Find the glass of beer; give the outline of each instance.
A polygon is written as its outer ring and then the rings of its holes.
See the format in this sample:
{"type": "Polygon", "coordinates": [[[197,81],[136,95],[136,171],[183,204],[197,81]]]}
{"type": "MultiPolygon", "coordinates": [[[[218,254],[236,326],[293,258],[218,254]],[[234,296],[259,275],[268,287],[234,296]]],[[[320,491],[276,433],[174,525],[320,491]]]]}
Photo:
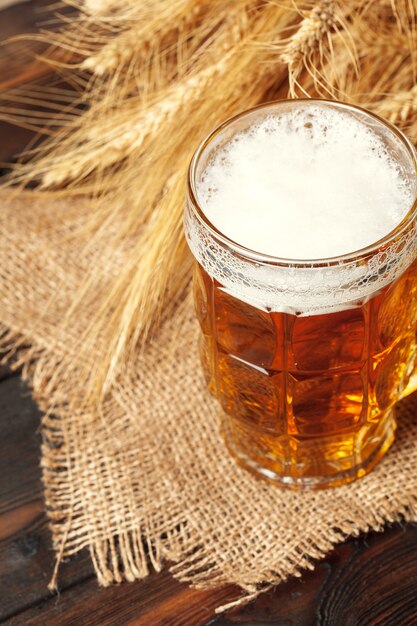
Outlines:
{"type": "Polygon", "coordinates": [[[209,389],[220,400],[224,438],[231,454],[243,466],[284,486],[318,488],[345,484],[370,471],[393,443],[396,425],[394,404],[417,387],[416,349],[417,307],[417,256],[416,151],[408,139],[394,126],[362,108],[328,100],[280,100],[243,112],[215,129],[199,146],[189,168],[185,222],[186,238],[195,258],[194,289],[195,307],[201,330],[201,358],[209,389]]]}

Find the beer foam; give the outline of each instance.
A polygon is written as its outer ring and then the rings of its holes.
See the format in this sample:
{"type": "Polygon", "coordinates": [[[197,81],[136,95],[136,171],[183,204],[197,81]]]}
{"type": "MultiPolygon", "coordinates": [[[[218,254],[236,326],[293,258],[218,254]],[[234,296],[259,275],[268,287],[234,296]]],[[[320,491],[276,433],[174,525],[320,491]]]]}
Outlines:
{"type": "Polygon", "coordinates": [[[385,236],[399,224],[411,207],[415,192],[407,181],[398,163],[390,154],[382,138],[352,113],[318,104],[277,114],[269,114],[246,130],[237,134],[216,152],[203,171],[197,185],[198,202],[209,221],[222,233],[237,243],[256,252],[282,258],[313,260],[344,255],[367,247],[385,236]]]}
{"type": "Polygon", "coordinates": [[[246,254],[228,244],[195,213],[193,197],[188,195],[184,221],[186,238],[196,259],[221,288],[238,298],[266,311],[276,311],[305,316],[332,312],[360,306],[401,275],[417,256],[417,220],[415,214],[407,221],[399,234],[382,247],[373,246],[368,254],[331,260],[325,259],[351,253],[375,243],[394,229],[410,210],[416,195],[416,171],[412,148],[387,127],[359,111],[352,112],[324,103],[310,101],[303,104],[286,105],[287,111],[278,114],[276,105],[250,113],[246,119],[248,129],[231,136],[233,123],[216,133],[209,144],[211,154],[207,155],[207,145],[194,164],[194,188],[199,205],[211,223],[232,240],[258,253],[246,254]],[[268,254],[288,261],[264,259],[261,254],[268,254]],[[254,116],[261,120],[249,125],[254,116]]]}

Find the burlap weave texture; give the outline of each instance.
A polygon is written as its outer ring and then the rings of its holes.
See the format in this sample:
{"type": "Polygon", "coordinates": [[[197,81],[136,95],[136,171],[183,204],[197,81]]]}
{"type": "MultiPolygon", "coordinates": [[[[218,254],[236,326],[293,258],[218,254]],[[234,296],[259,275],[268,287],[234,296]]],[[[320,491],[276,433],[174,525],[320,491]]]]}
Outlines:
{"type": "Polygon", "coordinates": [[[81,203],[67,205],[30,200],[18,204],[3,197],[0,218],[0,315],[3,347],[21,358],[37,399],[44,411],[42,461],[46,501],[58,560],[88,546],[101,584],[144,577],[152,567],[159,568],[165,559],[175,563],[171,571],[180,579],[202,587],[237,583],[248,598],[269,584],[277,583],[309,567],[345,537],[371,528],[380,529],[386,521],[417,518],[417,396],[411,396],[399,406],[397,442],[373,473],[353,484],[333,490],[315,492],[282,490],[259,480],[236,465],[229,456],[219,433],[219,407],[206,389],[199,363],[197,345],[198,331],[189,294],[181,294],[174,316],[169,316],[145,352],[139,353],[107,398],[101,411],[94,414],[77,409],[76,358],[100,355],[100,345],[79,346],[77,339],[96,313],[109,276],[124,262],[130,246],[111,259],[84,245],[76,234],[89,205],[81,203]],[[94,270],[94,287],[78,315],[71,315],[72,293],[83,277],[94,270]],[[62,377],[62,361],[75,363],[72,376],[62,377]],[[70,396],[76,407],[69,410],[67,400],[70,396]]]}

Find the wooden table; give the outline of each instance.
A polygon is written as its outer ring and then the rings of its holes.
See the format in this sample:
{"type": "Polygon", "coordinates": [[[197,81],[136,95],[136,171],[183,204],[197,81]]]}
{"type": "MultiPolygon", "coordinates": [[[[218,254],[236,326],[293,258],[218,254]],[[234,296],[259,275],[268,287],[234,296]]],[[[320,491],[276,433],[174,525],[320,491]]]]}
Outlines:
{"type": "MultiPolygon", "coordinates": [[[[60,567],[59,594],[50,593],[46,587],[52,573],[54,558],[43,501],[40,467],[40,414],[18,374],[13,374],[5,368],[0,368],[0,622],[11,625],[84,626],[99,626],[127,624],[137,626],[231,626],[239,623],[248,626],[398,626],[417,625],[417,524],[387,526],[383,534],[372,533],[346,542],[317,564],[315,571],[306,573],[301,579],[293,579],[260,597],[249,605],[223,615],[216,615],[214,609],[237,596],[235,588],[206,591],[193,590],[174,580],[166,569],[141,581],[101,589],[97,584],[89,556],[86,549],[60,567]]],[[[34,20],[33,4],[6,9],[0,16],[0,36],[30,28],[34,20]]],[[[28,138],[26,133],[4,125],[0,126],[0,161],[8,160],[28,138]]],[[[0,54],[0,89],[7,83],[19,83],[19,75],[0,54]]]]}

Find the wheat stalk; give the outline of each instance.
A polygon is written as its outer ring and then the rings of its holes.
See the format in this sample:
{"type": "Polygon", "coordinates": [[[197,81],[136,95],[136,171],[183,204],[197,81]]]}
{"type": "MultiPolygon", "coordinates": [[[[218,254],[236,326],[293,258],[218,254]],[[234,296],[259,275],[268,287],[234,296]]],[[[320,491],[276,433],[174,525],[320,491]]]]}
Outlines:
{"type": "MultiPolygon", "coordinates": [[[[296,0],[269,1],[149,0],[84,0],[79,24],[68,24],[55,38],[56,45],[81,50],[79,63],[74,65],[69,76],[76,89],[81,89],[82,110],[68,110],[69,117],[45,125],[45,131],[56,133],[38,150],[31,152],[32,161],[17,165],[11,181],[42,180],[44,198],[89,193],[92,199],[86,217],[68,234],[97,265],[112,267],[112,260],[128,248],[124,262],[109,280],[107,289],[97,297],[97,273],[91,272],[73,295],[73,305],[60,322],[66,329],[89,306],[95,311],[85,332],[74,339],[71,361],[63,360],[57,369],[53,384],[76,373],[88,401],[98,402],[116,381],[125,364],[135,357],[138,344],[147,336],[167,303],[171,303],[189,278],[190,258],[180,231],[186,169],[193,150],[204,135],[225,118],[256,103],[288,94],[333,95],[372,107],[377,112],[417,133],[416,81],[414,77],[416,0],[367,0],[303,2],[296,0]],[[93,345],[101,345],[100,359],[90,357],[93,345]]],[[[22,119],[20,114],[0,109],[0,115],[22,119]]],[[[31,122],[40,128],[42,117],[31,113],[31,122]]],[[[33,91],[34,98],[40,103],[38,92],[33,91]]]]}
{"type": "Polygon", "coordinates": [[[84,0],[84,7],[87,13],[91,15],[98,16],[110,13],[115,6],[116,8],[118,4],[118,0],[84,0]]]}
{"type": "MultiPolygon", "coordinates": [[[[102,310],[109,311],[110,300],[118,306],[112,305],[112,330],[109,336],[109,320],[105,315],[100,316],[101,324],[100,334],[106,334],[109,347],[108,355],[96,370],[94,395],[110,387],[121,365],[121,360],[128,358],[137,337],[146,334],[150,327],[149,321],[161,307],[161,294],[172,294],[172,284],[177,285],[174,291],[178,291],[178,268],[182,268],[180,274],[183,285],[190,260],[183,239],[180,235],[184,188],[183,184],[188,160],[191,155],[192,145],[196,145],[202,131],[202,120],[207,131],[216,120],[231,114],[236,105],[249,106],[259,101],[259,87],[265,88],[265,73],[260,75],[255,61],[257,54],[254,48],[249,58],[241,52],[246,49],[247,35],[243,34],[240,44],[230,47],[231,53],[224,58],[224,48],[219,53],[228,66],[214,82],[217,87],[216,107],[212,98],[203,98],[198,110],[200,123],[190,119],[186,109],[181,111],[180,118],[170,120],[161,131],[161,135],[169,139],[163,155],[159,154],[159,169],[152,174],[166,189],[167,183],[170,190],[154,208],[151,219],[138,245],[137,252],[132,254],[132,266],[123,271],[124,278],[114,286],[119,291],[111,293],[102,310]],[[178,182],[174,185],[168,182],[174,167],[177,172],[181,162],[178,182]],[[163,246],[164,256],[158,254],[158,246],[153,245],[156,238],[163,246]],[[172,142],[172,137],[180,133],[186,140],[172,142]],[[161,272],[161,259],[165,259],[163,266],[165,271],[161,272]],[[149,307],[152,307],[153,315],[149,316],[149,307]]],[[[269,22],[273,11],[278,29],[286,24],[280,14],[271,6],[264,20],[269,22]]],[[[153,144],[147,146],[146,152],[151,160],[161,146],[156,137],[153,144]]],[[[137,179],[135,189],[147,184],[145,171],[141,176],[131,170],[137,179]]],[[[277,70],[270,66],[267,76],[270,83],[277,81],[277,70]]],[[[142,191],[141,198],[142,207],[138,206],[137,211],[143,212],[147,194],[142,191]]],[[[263,24],[259,19],[259,29],[254,36],[262,36],[263,24]]],[[[135,221],[135,214],[131,213],[126,219],[135,221]]],[[[125,204],[130,202],[125,195],[125,204]]],[[[125,183],[129,188],[129,177],[125,183]]]]}
{"type": "Polygon", "coordinates": [[[351,65],[356,73],[358,72],[358,60],[355,43],[351,35],[347,19],[359,9],[362,3],[354,1],[342,5],[332,0],[322,0],[308,8],[299,8],[298,13],[301,19],[294,32],[289,36],[269,46],[287,66],[289,79],[289,88],[288,92],[291,97],[296,97],[298,92],[308,96],[307,89],[298,80],[301,74],[308,73],[313,80],[315,93],[326,96],[332,95],[343,95],[343,84],[347,64],[351,65]]]}
{"type": "MultiPolygon", "coordinates": [[[[120,0],[81,0],[78,2],[80,9],[84,10],[87,14],[95,18],[96,20],[101,21],[105,16],[113,19],[123,15],[124,18],[131,17],[132,13],[137,12],[137,3],[133,0],[125,0],[124,2],[120,2],[120,0]]],[[[150,4],[145,2],[141,8],[141,14],[148,10],[150,4]]]]}
{"type": "Polygon", "coordinates": [[[336,22],[335,18],[336,4],[331,0],[322,0],[319,4],[306,14],[304,12],[304,17],[299,27],[295,33],[284,46],[281,53],[281,60],[288,65],[289,81],[289,91],[292,97],[296,96],[297,79],[304,65],[306,60],[311,54],[320,44],[325,36],[334,28],[336,22]]]}
{"type": "Polygon", "coordinates": [[[400,92],[390,94],[373,107],[378,114],[386,118],[393,123],[404,123],[413,115],[417,114],[417,85],[414,85],[410,90],[398,91],[400,92]]]}
{"type": "Polygon", "coordinates": [[[175,6],[175,12],[171,11],[170,19],[161,23],[159,17],[152,20],[134,22],[130,29],[119,34],[96,53],[86,58],[81,65],[81,69],[88,70],[99,76],[115,71],[119,67],[142,54],[146,53],[150,48],[155,47],[160,51],[160,41],[165,41],[175,34],[175,30],[182,28],[193,28],[193,23],[203,8],[195,5],[195,0],[185,0],[175,6]]]}
{"type": "Polygon", "coordinates": [[[206,90],[208,84],[226,68],[226,59],[224,58],[214,64],[204,69],[169,89],[165,97],[140,115],[138,119],[123,123],[116,133],[112,132],[110,138],[104,137],[97,149],[84,152],[80,150],[75,153],[72,161],[67,154],[56,160],[56,167],[52,168],[42,177],[42,188],[53,187],[61,184],[69,180],[75,180],[89,175],[95,168],[105,169],[127,157],[133,152],[141,147],[146,137],[159,131],[164,123],[174,117],[183,104],[186,98],[192,98],[195,102],[206,90]]]}
{"type": "MultiPolygon", "coordinates": [[[[206,54],[201,69],[196,63],[192,74],[170,85],[170,80],[160,80],[154,96],[151,89],[144,95],[130,97],[128,90],[119,111],[114,105],[113,86],[109,95],[104,94],[98,101],[95,95],[90,111],[85,113],[82,126],[76,121],[72,127],[68,127],[67,137],[61,135],[58,140],[45,145],[42,151],[46,156],[38,160],[37,165],[30,173],[31,178],[42,178],[42,188],[54,187],[69,181],[79,182],[96,170],[103,171],[111,165],[124,159],[141,146],[145,137],[158,130],[163,119],[170,115],[174,115],[186,96],[197,99],[206,86],[208,80],[220,71],[223,64],[222,58],[239,35],[239,23],[246,11],[244,2],[227,4],[224,0],[221,4],[221,11],[216,11],[216,16],[211,20],[209,29],[204,26],[201,30],[202,47],[207,47],[207,31],[215,31],[215,38],[206,54]],[[108,111],[106,101],[110,100],[110,106],[108,111]],[[220,60],[211,62],[218,55],[220,60]]],[[[25,179],[29,174],[24,167],[16,171],[16,179],[25,179]]],[[[215,11],[217,2],[211,2],[210,10],[215,11]]],[[[178,0],[177,4],[184,9],[184,0],[178,0]]],[[[96,95],[96,84],[93,82],[93,91],[96,95]]],[[[84,192],[86,187],[79,187],[79,192],[84,192]]],[[[201,48],[196,53],[201,54],[201,48]]]]}

